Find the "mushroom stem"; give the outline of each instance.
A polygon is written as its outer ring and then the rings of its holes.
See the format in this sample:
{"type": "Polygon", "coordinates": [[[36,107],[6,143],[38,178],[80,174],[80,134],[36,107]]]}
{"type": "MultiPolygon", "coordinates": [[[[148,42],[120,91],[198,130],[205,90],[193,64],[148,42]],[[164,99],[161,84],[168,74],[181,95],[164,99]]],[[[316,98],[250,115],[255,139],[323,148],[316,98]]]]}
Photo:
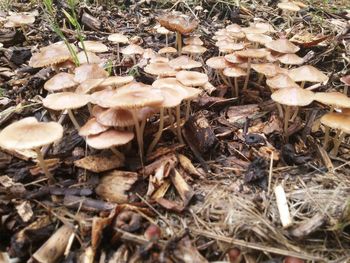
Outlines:
{"type": "Polygon", "coordinates": [[[348,85],[345,85],[344,90],[344,94],[347,95],[348,93],[348,85]]]}
{"type": "Polygon", "coordinates": [[[335,156],[337,156],[339,149],[339,147],[346,134],[347,133],[340,131],[342,130],[338,130],[337,135],[339,135],[335,137],[335,141],[334,146],[331,152],[330,151],[330,155],[335,156]]]}
{"type": "Polygon", "coordinates": [[[90,101],[87,105],[89,113],[91,114],[89,115],[93,115],[92,112],[92,105],[90,101]]]}
{"type": "Polygon", "coordinates": [[[124,154],[120,152],[120,151],[115,148],[117,147],[111,147],[110,149],[120,160],[124,162],[125,160],[124,154]]]}
{"type": "Polygon", "coordinates": [[[224,81],[225,84],[230,87],[231,86],[229,82],[225,76],[224,74],[223,76],[223,71],[221,70],[219,70],[218,73],[223,81],[224,81]]]}
{"type": "Polygon", "coordinates": [[[239,89],[238,78],[236,77],[235,76],[234,80],[235,94],[237,98],[239,95],[239,89]]]}
{"type": "Polygon", "coordinates": [[[304,88],[305,85],[305,81],[302,81],[300,87],[303,88],[304,88]]]}
{"type": "Polygon", "coordinates": [[[132,111],[131,109],[132,117],[133,115],[134,124],[136,132],[137,140],[139,148],[139,156],[140,154],[141,163],[143,163],[143,140],[141,132],[141,130],[137,115],[137,111],[133,109],[132,111]]]}
{"type": "Polygon", "coordinates": [[[119,49],[120,51],[120,46],[118,42],[117,44],[117,62],[120,63],[120,54],[119,49]]]}
{"type": "Polygon", "coordinates": [[[182,40],[181,33],[178,31],[176,31],[176,41],[177,45],[178,53],[181,54],[182,46],[182,40]]]}
{"type": "Polygon", "coordinates": [[[296,107],[296,108],[290,120],[293,122],[297,116],[299,111],[299,107],[296,107]]]}
{"type": "Polygon", "coordinates": [[[168,47],[168,34],[165,34],[166,43],[166,47],[168,47]]]}
{"type": "Polygon", "coordinates": [[[55,182],[55,180],[54,178],[48,169],[48,168],[44,160],[42,153],[41,154],[41,149],[39,147],[34,149],[37,155],[38,163],[41,168],[44,172],[46,176],[48,179],[49,184],[51,184],[55,182]]]}
{"type": "Polygon", "coordinates": [[[174,122],[174,118],[172,114],[171,107],[170,109],[169,107],[168,112],[170,123],[170,128],[173,133],[175,133],[174,122]]]}
{"type": "Polygon", "coordinates": [[[330,127],[326,126],[325,127],[325,132],[324,143],[323,148],[326,149],[328,145],[329,141],[329,135],[330,127]]]}
{"type": "Polygon", "coordinates": [[[287,134],[288,126],[288,124],[290,116],[290,106],[286,106],[285,109],[284,124],[284,130],[285,134],[287,134]]]}
{"type": "Polygon", "coordinates": [[[261,73],[259,73],[258,81],[257,84],[260,85],[263,79],[264,75],[261,73]]]}
{"type": "Polygon", "coordinates": [[[164,125],[164,107],[160,108],[160,114],[159,127],[158,131],[155,136],[155,137],[151,143],[148,149],[147,154],[148,155],[152,152],[154,148],[157,144],[161,137],[163,131],[164,125]]]}
{"type": "Polygon", "coordinates": [[[67,109],[67,112],[73,124],[78,131],[80,128],[80,126],[75,117],[71,109],[67,109]]]}
{"type": "Polygon", "coordinates": [[[244,84],[243,89],[244,90],[246,90],[248,85],[249,79],[251,68],[251,58],[248,58],[247,67],[247,73],[244,84]]]}
{"type": "Polygon", "coordinates": [[[26,41],[29,42],[29,37],[28,39],[27,35],[24,25],[21,25],[21,28],[26,41]]]}
{"type": "Polygon", "coordinates": [[[191,107],[190,106],[191,100],[187,99],[189,100],[186,100],[186,107],[185,120],[187,121],[188,120],[190,115],[190,111],[191,107]]]}
{"type": "Polygon", "coordinates": [[[282,118],[283,118],[284,115],[283,112],[282,106],[278,103],[276,103],[276,107],[277,107],[279,113],[279,117],[282,118]]]}
{"type": "Polygon", "coordinates": [[[176,117],[177,133],[179,141],[182,144],[184,144],[184,142],[181,135],[181,126],[180,111],[180,105],[177,105],[176,108],[176,117]]]}
{"type": "Polygon", "coordinates": [[[140,128],[141,130],[141,135],[143,136],[146,124],[147,120],[147,118],[143,118],[145,119],[142,119],[140,128]]]}

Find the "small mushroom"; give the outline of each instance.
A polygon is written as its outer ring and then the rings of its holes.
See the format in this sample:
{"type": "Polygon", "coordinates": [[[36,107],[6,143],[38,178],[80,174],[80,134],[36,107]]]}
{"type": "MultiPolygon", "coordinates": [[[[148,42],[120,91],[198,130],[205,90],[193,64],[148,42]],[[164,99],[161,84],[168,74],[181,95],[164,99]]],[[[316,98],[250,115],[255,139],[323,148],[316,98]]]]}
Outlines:
{"type": "Polygon", "coordinates": [[[44,89],[51,92],[66,90],[77,86],[79,84],[78,83],[74,81],[74,76],[75,75],[64,72],[62,72],[57,74],[49,80],[44,84],[44,89]]]}
{"type": "Polygon", "coordinates": [[[347,94],[348,92],[348,88],[350,85],[350,75],[347,75],[342,77],[341,76],[340,80],[344,85],[345,86],[344,89],[344,94],[348,95],[347,94]]]}
{"type": "Polygon", "coordinates": [[[322,72],[316,68],[312,66],[308,65],[306,65],[293,69],[291,69],[288,74],[295,82],[301,82],[301,88],[305,87],[305,82],[310,82],[325,83],[327,82],[329,78],[322,72]]]}
{"type": "Polygon", "coordinates": [[[4,27],[11,27],[15,28],[17,27],[21,27],[23,34],[27,42],[29,40],[26,31],[26,26],[27,26],[34,23],[35,21],[35,15],[26,13],[14,13],[7,17],[6,18],[8,22],[4,24],[4,27]]]}
{"type": "Polygon", "coordinates": [[[108,51],[108,47],[106,45],[99,41],[94,41],[88,40],[86,41],[80,42],[79,41],[78,46],[85,51],[87,51],[95,53],[103,53],[108,51]]]}
{"type": "Polygon", "coordinates": [[[119,33],[115,33],[108,36],[108,40],[112,42],[117,44],[117,61],[119,64],[120,60],[120,44],[125,44],[129,43],[129,42],[128,38],[124,35],[119,33]]]}

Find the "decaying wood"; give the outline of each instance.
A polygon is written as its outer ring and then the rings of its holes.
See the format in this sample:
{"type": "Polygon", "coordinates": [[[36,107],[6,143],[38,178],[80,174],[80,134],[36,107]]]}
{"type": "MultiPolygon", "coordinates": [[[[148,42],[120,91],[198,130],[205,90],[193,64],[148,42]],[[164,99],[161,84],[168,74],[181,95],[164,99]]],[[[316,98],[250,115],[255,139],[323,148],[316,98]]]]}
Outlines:
{"type": "Polygon", "coordinates": [[[84,12],[81,18],[81,22],[90,29],[94,30],[95,31],[100,31],[101,27],[101,22],[97,19],[91,15],[85,12],[84,12]]]}
{"type": "Polygon", "coordinates": [[[80,168],[97,173],[99,173],[103,172],[122,167],[124,164],[123,160],[122,160],[117,156],[113,154],[109,154],[111,155],[93,155],[87,156],[81,159],[74,161],[74,165],[80,168]]]}
{"type": "Polygon", "coordinates": [[[71,208],[80,209],[87,211],[94,211],[94,212],[110,210],[116,207],[114,206],[116,205],[109,203],[99,200],[93,199],[85,197],[76,196],[72,195],[68,195],[64,197],[64,205],[71,208]]]}
{"type": "Polygon", "coordinates": [[[176,169],[174,169],[174,173],[172,174],[170,178],[171,178],[173,184],[177,190],[180,196],[184,203],[184,206],[187,206],[190,201],[194,195],[194,191],[192,189],[186,182],[180,174],[176,169]]]}

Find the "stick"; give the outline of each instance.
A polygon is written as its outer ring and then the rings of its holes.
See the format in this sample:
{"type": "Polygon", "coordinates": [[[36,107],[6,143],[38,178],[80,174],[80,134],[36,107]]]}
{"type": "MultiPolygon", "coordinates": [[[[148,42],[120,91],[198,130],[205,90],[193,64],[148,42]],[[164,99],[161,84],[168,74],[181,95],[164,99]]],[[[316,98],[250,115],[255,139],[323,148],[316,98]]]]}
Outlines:
{"type": "Polygon", "coordinates": [[[292,220],[290,214],[288,205],[285,192],[282,185],[278,185],[274,190],[276,198],[277,206],[279,211],[281,223],[284,228],[288,227],[292,224],[292,220]]]}

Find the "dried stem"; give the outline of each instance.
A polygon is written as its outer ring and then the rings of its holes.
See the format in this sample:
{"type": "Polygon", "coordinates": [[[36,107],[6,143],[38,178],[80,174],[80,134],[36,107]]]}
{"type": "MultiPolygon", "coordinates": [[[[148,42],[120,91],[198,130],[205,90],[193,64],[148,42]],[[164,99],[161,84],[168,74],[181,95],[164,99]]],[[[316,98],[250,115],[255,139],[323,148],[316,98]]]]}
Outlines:
{"type": "Polygon", "coordinates": [[[248,58],[247,67],[247,73],[244,84],[243,89],[244,90],[246,90],[247,89],[250,75],[251,67],[251,58],[248,58]]]}
{"type": "Polygon", "coordinates": [[[39,147],[35,149],[37,155],[38,163],[41,168],[44,172],[46,176],[48,179],[49,184],[52,184],[56,181],[55,180],[53,176],[50,172],[44,160],[42,153],[41,154],[41,150],[39,147]]]}
{"type": "Polygon", "coordinates": [[[78,131],[80,130],[80,126],[75,117],[71,109],[67,109],[67,112],[73,124],[78,131]]]}
{"type": "Polygon", "coordinates": [[[141,130],[137,115],[137,112],[134,108],[131,112],[133,117],[134,123],[137,139],[138,144],[139,148],[139,154],[141,161],[142,164],[143,162],[143,138],[141,132],[141,130]]]}
{"type": "Polygon", "coordinates": [[[154,139],[151,143],[148,149],[147,154],[150,154],[153,150],[154,148],[157,144],[161,137],[163,131],[164,125],[164,107],[160,108],[160,113],[159,128],[157,133],[156,134],[154,139]]]}
{"type": "Polygon", "coordinates": [[[180,110],[180,105],[177,105],[176,108],[176,117],[177,131],[177,135],[180,143],[183,144],[184,144],[184,142],[182,138],[181,131],[181,125],[180,110]]]}

